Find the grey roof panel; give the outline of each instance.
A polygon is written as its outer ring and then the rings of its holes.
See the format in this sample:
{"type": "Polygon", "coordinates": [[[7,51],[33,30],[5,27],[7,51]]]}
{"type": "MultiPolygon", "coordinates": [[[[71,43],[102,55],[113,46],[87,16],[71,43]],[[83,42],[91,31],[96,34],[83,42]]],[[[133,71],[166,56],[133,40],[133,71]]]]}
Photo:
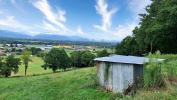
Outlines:
{"type": "MultiPolygon", "coordinates": [[[[113,55],[113,56],[106,57],[102,57],[94,59],[95,61],[110,62],[120,63],[135,64],[143,64],[149,62],[149,58],[144,57],[130,56],[117,55],[113,55]]],[[[157,61],[162,61],[165,59],[157,59],[157,61]]]]}

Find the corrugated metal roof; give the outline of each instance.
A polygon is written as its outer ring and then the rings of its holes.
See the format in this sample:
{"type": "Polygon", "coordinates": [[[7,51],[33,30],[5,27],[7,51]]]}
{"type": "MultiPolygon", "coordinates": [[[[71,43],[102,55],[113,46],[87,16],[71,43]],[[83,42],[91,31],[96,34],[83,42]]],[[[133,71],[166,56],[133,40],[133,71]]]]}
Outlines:
{"type": "MultiPolygon", "coordinates": [[[[113,56],[106,57],[102,57],[94,59],[96,61],[109,62],[120,63],[135,64],[140,64],[141,65],[145,63],[149,62],[149,58],[144,57],[130,56],[117,55],[113,55],[113,56]]],[[[157,59],[157,61],[162,61],[165,59],[157,59]]]]}

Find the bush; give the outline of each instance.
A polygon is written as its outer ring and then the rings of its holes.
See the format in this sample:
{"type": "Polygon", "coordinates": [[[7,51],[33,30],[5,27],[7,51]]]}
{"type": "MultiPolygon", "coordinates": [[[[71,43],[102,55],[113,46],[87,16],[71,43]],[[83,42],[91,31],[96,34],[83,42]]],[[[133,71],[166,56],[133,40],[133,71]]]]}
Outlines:
{"type": "Polygon", "coordinates": [[[97,52],[97,56],[100,57],[110,56],[109,55],[109,54],[107,50],[105,49],[101,51],[99,51],[97,52]]]}
{"type": "Polygon", "coordinates": [[[81,67],[79,68],[84,67],[93,66],[94,63],[93,62],[94,57],[95,59],[95,55],[88,51],[75,51],[70,54],[71,56],[72,66],[77,67],[81,67]]]}
{"type": "Polygon", "coordinates": [[[19,68],[19,66],[21,63],[19,58],[16,58],[12,55],[8,56],[7,55],[6,59],[0,58],[0,75],[6,77],[10,76],[12,72],[17,73],[19,68]]]}
{"type": "Polygon", "coordinates": [[[165,82],[164,75],[162,71],[162,63],[157,61],[158,60],[154,58],[158,58],[160,56],[160,52],[156,52],[155,56],[154,54],[153,56],[150,52],[149,57],[149,63],[145,64],[144,71],[144,87],[147,88],[160,88],[165,86],[165,82]]]}

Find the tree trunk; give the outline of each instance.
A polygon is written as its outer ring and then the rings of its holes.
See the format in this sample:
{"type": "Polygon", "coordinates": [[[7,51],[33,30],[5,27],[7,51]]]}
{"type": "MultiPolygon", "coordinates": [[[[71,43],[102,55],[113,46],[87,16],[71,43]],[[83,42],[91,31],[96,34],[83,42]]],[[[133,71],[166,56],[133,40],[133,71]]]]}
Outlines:
{"type": "Polygon", "coordinates": [[[25,75],[26,77],[27,69],[28,65],[25,65],[25,75]]]}
{"type": "Polygon", "coordinates": [[[151,48],[150,52],[152,53],[153,48],[153,44],[151,40],[151,48]]]}

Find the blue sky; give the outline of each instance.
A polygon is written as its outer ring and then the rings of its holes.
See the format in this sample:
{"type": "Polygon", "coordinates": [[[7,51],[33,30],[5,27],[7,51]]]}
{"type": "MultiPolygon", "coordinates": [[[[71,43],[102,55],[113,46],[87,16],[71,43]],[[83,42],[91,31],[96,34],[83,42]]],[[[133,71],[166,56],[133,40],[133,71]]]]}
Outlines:
{"type": "Polygon", "coordinates": [[[121,41],[125,37],[132,34],[134,27],[138,25],[139,21],[138,13],[145,13],[144,8],[152,2],[149,0],[0,0],[0,30],[7,30],[11,31],[20,32],[31,35],[42,34],[56,34],[70,36],[79,36],[100,41],[98,40],[117,41],[121,41]]]}

